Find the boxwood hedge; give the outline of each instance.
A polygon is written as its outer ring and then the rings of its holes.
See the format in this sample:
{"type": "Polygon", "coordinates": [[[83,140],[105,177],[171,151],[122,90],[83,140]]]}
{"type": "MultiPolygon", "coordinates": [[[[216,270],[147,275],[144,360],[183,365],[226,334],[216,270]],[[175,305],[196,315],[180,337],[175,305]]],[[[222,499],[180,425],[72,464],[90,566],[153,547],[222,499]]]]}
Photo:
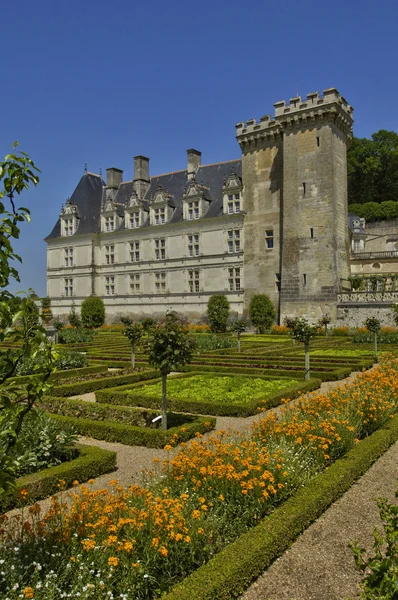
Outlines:
{"type": "Polygon", "coordinates": [[[100,378],[93,380],[60,385],[54,386],[51,393],[56,396],[71,396],[90,392],[105,388],[128,384],[153,378],[159,376],[159,371],[150,370],[134,373],[104,378],[100,378]]]}
{"type": "Polygon", "coordinates": [[[0,509],[2,512],[22,503],[18,493],[23,489],[28,491],[27,502],[32,503],[35,501],[45,498],[57,492],[59,481],[63,479],[66,487],[70,487],[75,480],[83,482],[114,470],[116,465],[116,453],[93,446],[83,445],[78,444],[76,447],[78,454],[76,458],[70,461],[21,477],[16,480],[16,490],[13,495],[1,500],[0,505],[0,509]]]}

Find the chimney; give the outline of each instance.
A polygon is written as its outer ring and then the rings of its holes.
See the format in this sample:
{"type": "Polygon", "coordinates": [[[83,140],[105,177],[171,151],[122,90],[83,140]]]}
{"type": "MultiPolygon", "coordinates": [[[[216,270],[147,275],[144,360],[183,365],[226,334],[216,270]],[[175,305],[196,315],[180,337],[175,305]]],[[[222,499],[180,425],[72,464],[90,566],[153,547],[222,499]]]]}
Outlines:
{"type": "Polygon", "coordinates": [[[121,170],[117,168],[108,168],[107,170],[106,168],[107,182],[107,187],[109,188],[118,189],[120,185],[122,182],[123,174],[123,170],[121,170]]]}
{"type": "Polygon", "coordinates": [[[139,199],[142,200],[149,186],[150,179],[149,178],[149,158],[140,155],[134,157],[134,182],[135,190],[139,199]]]}
{"type": "Polygon", "coordinates": [[[188,180],[193,179],[201,163],[201,152],[194,149],[188,149],[187,152],[187,172],[188,180]]]}

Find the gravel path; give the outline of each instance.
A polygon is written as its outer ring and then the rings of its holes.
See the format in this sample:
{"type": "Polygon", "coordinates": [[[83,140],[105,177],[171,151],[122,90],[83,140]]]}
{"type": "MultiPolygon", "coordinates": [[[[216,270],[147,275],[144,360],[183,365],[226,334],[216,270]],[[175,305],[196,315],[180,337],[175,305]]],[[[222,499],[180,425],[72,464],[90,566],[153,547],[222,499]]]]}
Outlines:
{"type": "Polygon", "coordinates": [[[348,546],[348,541],[357,541],[363,546],[370,549],[373,541],[372,534],[375,526],[381,527],[375,499],[385,496],[393,502],[398,481],[398,442],[381,457],[364,476],[295,541],[290,549],[283,554],[247,591],[240,600],[344,600],[348,597],[354,598],[358,590],[357,585],[362,576],[356,569],[352,553],[348,546]]]}

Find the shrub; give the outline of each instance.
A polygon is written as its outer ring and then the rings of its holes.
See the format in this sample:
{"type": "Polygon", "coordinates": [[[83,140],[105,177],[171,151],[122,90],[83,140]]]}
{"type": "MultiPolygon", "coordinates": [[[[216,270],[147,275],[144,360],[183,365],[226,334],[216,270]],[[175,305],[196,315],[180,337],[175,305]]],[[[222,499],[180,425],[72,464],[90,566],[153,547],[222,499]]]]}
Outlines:
{"type": "MultiPolygon", "coordinates": [[[[60,370],[65,370],[83,367],[87,366],[88,363],[86,355],[73,350],[65,350],[59,354],[59,356],[55,361],[55,367],[60,370]]],[[[39,356],[34,358],[30,357],[25,357],[19,361],[15,373],[16,376],[25,376],[44,372],[46,368],[46,363],[42,356],[39,356]]]]}
{"type": "Polygon", "coordinates": [[[85,343],[92,342],[94,338],[94,332],[88,329],[71,329],[65,328],[59,332],[58,337],[58,341],[60,344],[64,344],[85,343]]]}
{"type": "Polygon", "coordinates": [[[59,355],[56,361],[56,365],[57,369],[62,370],[68,370],[72,369],[81,368],[88,366],[87,354],[73,350],[63,350],[59,355]]]}
{"type": "Polygon", "coordinates": [[[83,301],[81,308],[81,317],[83,325],[89,329],[99,328],[104,325],[105,319],[105,309],[104,304],[101,298],[94,296],[90,296],[83,301]]]}
{"type": "Polygon", "coordinates": [[[250,299],[249,310],[249,315],[252,325],[256,328],[258,333],[263,333],[272,326],[276,315],[275,307],[267,295],[263,294],[256,294],[250,299]]]}
{"type": "MultiPolygon", "coordinates": [[[[32,409],[25,418],[19,436],[18,443],[14,445],[10,455],[14,462],[15,471],[18,476],[29,474],[44,468],[59,464],[74,457],[73,445],[77,439],[77,435],[72,427],[63,427],[54,422],[43,410],[32,409]]],[[[8,421],[1,421],[0,434],[4,434],[8,426],[8,421]]]]}
{"type": "Polygon", "coordinates": [[[271,328],[271,334],[276,335],[288,335],[289,333],[289,328],[285,325],[273,325],[271,328]]]}
{"type": "Polygon", "coordinates": [[[208,302],[207,309],[207,315],[212,333],[225,333],[227,329],[227,325],[230,309],[230,305],[228,300],[226,296],[222,294],[217,294],[210,297],[208,302]]]}
{"type": "Polygon", "coordinates": [[[200,353],[213,350],[227,348],[237,348],[237,340],[230,337],[222,337],[212,334],[207,334],[202,336],[196,336],[191,338],[195,343],[196,351],[200,353]]]}
{"type": "Polygon", "coordinates": [[[81,321],[80,317],[76,311],[75,303],[73,301],[72,304],[71,309],[68,315],[68,321],[71,326],[77,328],[77,329],[81,327],[81,321]]]}

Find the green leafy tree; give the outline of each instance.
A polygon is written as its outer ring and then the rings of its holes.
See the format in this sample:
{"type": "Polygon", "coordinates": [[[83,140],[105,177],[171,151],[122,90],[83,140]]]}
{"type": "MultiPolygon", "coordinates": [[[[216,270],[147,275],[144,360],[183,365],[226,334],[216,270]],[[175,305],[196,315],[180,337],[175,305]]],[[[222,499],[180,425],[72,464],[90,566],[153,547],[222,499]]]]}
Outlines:
{"type": "Polygon", "coordinates": [[[273,304],[267,295],[263,294],[256,294],[251,297],[249,307],[249,317],[252,324],[256,329],[258,333],[262,334],[271,327],[275,320],[276,312],[273,304]]]}
{"type": "Polygon", "coordinates": [[[143,329],[145,333],[148,333],[152,327],[156,324],[156,320],[150,317],[144,317],[140,322],[143,329]]]}
{"type": "Polygon", "coordinates": [[[6,290],[11,278],[19,282],[19,275],[14,263],[22,260],[15,252],[12,244],[14,240],[19,238],[21,222],[30,220],[30,211],[23,207],[16,208],[15,199],[31,185],[37,186],[39,171],[27,154],[17,152],[17,142],[10,153],[0,163],[0,180],[2,184],[0,191],[0,344],[5,347],[12,346],[0,353],[0,497],[10,493],[15,487],[16,468],[15,451],[20,443],[18,439],[24,420],[36,401],[41,399],[49,390],[49,378],[54,369],[55,353],[48,342],[45,329],[38,323],[38,311],[32,297],[19,298],[6,290]],[[23,361],[32,361],[34,373],[40,368],[40,376],[26,384],[22,384],[13,379],[23,361]]]}
{"type": "MultiPolygon", "coordinates": [[[[359,596],[359,600],[398,600],[398,504],[389,503],[384,497],[377,502],[384,532],[376,529],[373,534],[374,541],[373,546],[374,553],[372,557],[366,555],[366,549],[355,543],[350,544],[358,569],[366,576],[360,584],[361,592],[359,596]]],[[[396,495],[398,499],[398,490],[396,495]]]]}
{"type": "Polygon", "coordinates": [[[247,323],[245,320],[241,319],[237,319],[232,323],[231,327],[231,331],[237,335],[238,347],[238,352],[241,352],[241,334],[245,332],[247,328],[247,323]]]}
{"type": "Polygon", "coordinates": [[[81,311],[81,318],[83,325],[89,329],[93,329],[101,327],[105,322],[105,308],[104,303],[102,299],[98,297],[93,295],[88,297],[82,302],[81,311]]]}
{"type": "Polygon", "coordinates": [[[73,300],[72,303],[71,309],[68,315],[68,321],[71,326],[76,328],[76,330],[80,328],[82,324],[81,319],[76,310],[76,306],[73,300]]]}
{"type": "Polygon", "coordinates": [[[365,204],[369,202],[398,201],[398,134],[393,131],[381,130],[371,135],[371,139],[363,138],[353,138],[347,156],[348,190],[349,203],[365,204]]]}
{"type": "Polygon", "coordinates": [[[230,310],[230,306],[229,302],[227,298],[224,294],[215,294],[217,295],[212,295],[209,299],[207,307],[207,315],[210,326],[213,333],[225,333],[227,330],[227,326],[230,310]]]}
{"type": "Polygon", "coordinates": [[[175,318],[167,318],[167,314],[164,323],[159,323],[152,327],[149,333],[149,355],[148,359],[150,365],[160,370],[162,379],[162,429],[167,430],[167,377],[170,372],[175,371],[182,366],[191,362],[195,344],[186,327],[175,318]]]}
{"type": "Polygon", "coordinates": [[[370,317],[365,320],[364,325],[368,330],[369,331],[374,334],[374,356],[377,362],[378,356],[377,344],[378,340],[378,334],[381,328],[381,324],[380,320],[375,317],[370,317]]]}
{"type": "Polygon", "coordinates": [[[328,325],[330,324],[331,320],[331,318],[329,314],[325,314],[320,318],[319,322],[319,326],[324,327],[325,335],[325,337],[328,337],[328,325]]]}
{"type": "Polygon", "coordinates": [[[135,366],[135,347],[141,339],[144,333],[144,331],[141,323],[133,323],[131,319],[127,317],[123,317],[121,320],[124,326],[122,333],[126,336],[130,343],[131,349],[131,364],[133,369],[135,366]]]}
{"type": "Polygon", "coordinates": [[[296,341],[304,344],[305,356],[305,380],[310,380],[310,356],[309,352],[310,346],[310,341],[316,334],[317,330],[317,326],[310,325],[307,319],[303,318],[285,318],[284,323],[289,329],[292,338],[296,341]]]}

